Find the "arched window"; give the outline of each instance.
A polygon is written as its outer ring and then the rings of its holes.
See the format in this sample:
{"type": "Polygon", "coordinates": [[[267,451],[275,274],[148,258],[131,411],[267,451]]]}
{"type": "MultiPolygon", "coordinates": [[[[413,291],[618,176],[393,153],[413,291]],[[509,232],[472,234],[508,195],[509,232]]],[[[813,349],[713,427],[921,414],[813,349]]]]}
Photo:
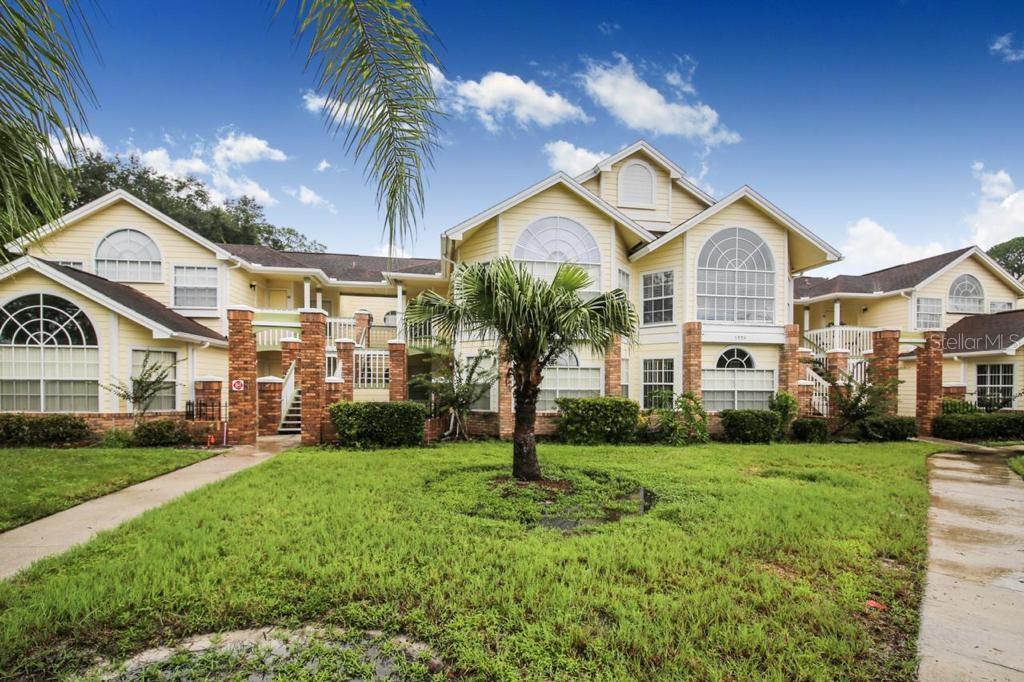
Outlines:
{"type": "Polygon", "coordinates": [[[554,360],[544,371],[536,408],[541,411],[554,411],[558,409],[556,400],[563,398],[597,397],[602,394],[601,367],[589,366],[582,366],[576,353],[567,349],[554,360]]]}
{"type": "Polygon", "coordinates": [[[655,202],[654,196],[655,190],[655,174],[649,165],[641,161],[635,160],[624,165],[619,172],[619,205],[629,207],[653,207],[655,202]]]}
{"type": "Polygon", "coordinates": [[[383,325],[388,326],[396,326],[398,321],[398,316],[397,311],[393,310],[388,312],[384,316],[383,321],[383,325]]]}
{"type": "Polygon", "coordinates": [[[161,257],[160,252],[155,242],[143,232],[132,229],[123,229],[111,233],[104,238],[97,247],[95,258],[95,273],[113,281],[142,282],[159,282],[162,278],[161,257]]]}
{"type": "Polygon", "coordinates": [[[597,242],[589,231],[583,225],[569,218],[555,216],[542,218],[528,225],[520,235],[513,250],[513,258],[527,265],[535,276],[550,281],[562,263],[572,263],[580,265],[588,272],[592,281],[587,291],[595,292],[600,290],[600,269],[601,255],[597,242]]]}
{"type": "Polygon", "coordinates": [[[969,274],[964,274],[957,277],[950,286],[949,293],[949,308],[950,312],[973,313],[984,313],[984,291],[981,283],[977,278],[969,274]]]}
{"type": "Polygon", "coordinates": [[[720,369],[754,369],[754,364],[753,359],[748,352],[740,348],[729,348],[720,355],[717,361],[716,367],[720,369]]]}
{"type": "Polygon", "coordinates": [[[744,228],[725,228],[710,237],[699,254],[697,273],[697,316],[699,320],[715,321],[773,323],[775,306],[774,289],[775,272],[773,255],[764,240],[752,231],[744,228]]]}
{"type": "Polygon", "coordinates": [[[99,352],[96,332],[90,320],[78,306],[63,298],[49,294],[30,294],[10,301],[0,309],[0,410],[41,412],[98,411],[99,352]]]}

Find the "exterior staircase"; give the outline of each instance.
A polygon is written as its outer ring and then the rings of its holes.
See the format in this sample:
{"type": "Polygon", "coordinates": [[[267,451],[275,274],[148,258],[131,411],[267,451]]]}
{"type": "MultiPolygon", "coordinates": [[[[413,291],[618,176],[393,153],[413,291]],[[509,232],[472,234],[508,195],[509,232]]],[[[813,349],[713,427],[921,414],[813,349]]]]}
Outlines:
{"type": "Polygon", "coordinates": [[[301,433],[301,389],[296,388],[292,398],[282,416],[278,431],[279,434],[294,434],[301,433]]]}

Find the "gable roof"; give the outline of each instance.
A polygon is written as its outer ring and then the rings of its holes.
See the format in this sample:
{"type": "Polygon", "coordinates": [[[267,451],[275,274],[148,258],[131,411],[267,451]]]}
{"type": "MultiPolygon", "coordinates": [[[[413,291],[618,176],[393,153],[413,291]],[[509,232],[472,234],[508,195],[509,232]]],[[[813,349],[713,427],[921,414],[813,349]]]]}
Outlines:
{"type": "Polygon", "coordinates": [[[730,206],[743,199],[749,200],[774,219],[788,229],[797,233],[823,250],[829,262],[841,259],[839,251],[769,201],[750,187],[744,185],[718,202],[673,228],[652,242],[633,252],[629,257],[632,262],[650,253],[730,206]]]}
{"type": "Polygon", "coordinates": [[[645,140],[641,139],[632,144],[598,162],[593,168],[580,174],[574,179],[581,184],[594,177],[600,172],[610,170],[613,165],[639,151],[644,152],[669,171],[669,177],[708,206],[715,204],[715,199],[692,182],[686,178],[685,171],[668,157],[663,154],[645,140]]]}
{"type": "Polygon", "coordinates": [[[224,336],[197,322],[178,313],[136,289],[81,270],[30,256],[23,256],[0,268],[0,281],[25,269],[31,269],[142,325],[164,336],[194,342],[208,342],[214,345],[227,346],[227,340],[224,336]]]}
{"type": "Polygon", "coordinates": [[[646,243],[651,241],[655,238],[648,230],[613,206],[585,188],[578,182],[563,172],[558,172],[541,181],[500,202],[445,231],[442,235],[442,239],[455,241],[460,240],[465,232],[480,225],[501,213],[556,185],[562,185],[629,230],[646,243]]]}
{"type": "Polygon", "coordinates": [[[322,275],[325,280],[333,281],[379,283],[383,282],[390,276],[406,274],[411,275],[435,275],[441,271],[440,259],[386,257],[317,252],[277,251],[266,246],[222,243],[218,245],[254,266],[260,266],[309,270],[322,275]]]}
{"type": "MultiPolygon", "coordinates": [[[[1016,309],[996,313],[972,315],[963,318],[947,328],[943,341],[943,353],[950,356],[969,355],[988,355],[1000,353],[1014,354],[1024,343],[1024,309],[1016,309]]],[[[901,354],[901,360],[916,359],[915,350],[901,354]]]]}
{"type": "Polygon", "coordinates": [[[981,250],[974,246],[970,246],[861,275],[839,275],[831,278],[811,277],[799,277],[794,279],[794,299],[813,299],[821,297],[847,294],[858,295],[870,295],[889,294],[922,286],[953,266],[972,256],[977,257],[1020,294],[1024,296],[1024,286],[981,250]]]}
{"type": "Polygon", "coordinates": [[[126,202],[186,237],[210,250],[218,257],[223,259],[228,257],[227,253],[215,243],[202,236],[123,189],[116,189],[68,213],[55,222],[46,224],[34,231],[7,244],[6,249],[22,254],[26,245],[33,243],[49,235],[66,228],[87,217],[120,201],[126,202]]]}

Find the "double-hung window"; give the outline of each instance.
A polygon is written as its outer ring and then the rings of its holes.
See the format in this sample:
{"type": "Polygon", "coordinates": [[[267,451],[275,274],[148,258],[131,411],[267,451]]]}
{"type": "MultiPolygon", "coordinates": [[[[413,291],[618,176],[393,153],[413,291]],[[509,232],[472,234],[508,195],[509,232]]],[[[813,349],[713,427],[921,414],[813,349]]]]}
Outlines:
{"type": "Polygon", "coordinates": [[[1002,408],[1011,406],[1014,388],[1014,365],[1010,363],[1003,364],[978,364],[976,370],[976,396],[979,403],[983,405],[1002,408]]]}
{"type": "Polygon", "coordinates": [[[1004,301],[994,300],[989,302],[989,313],[996,313],[1015,309],[1013,301],[1004,301]]]}
{"type": "Polygon", "coordinates": [[[214,266],[174,266],[174,307],[195,309],[200,308],[216,308],[218,304],[218,268],[214,266]]]}
{"type": "Polygon", "coordinates": [[[620,396],[629,398],[629,358],[622,358],[620,361],[620,396]]]}
{"type": "Polygon", "coordinates": [[[672,401],[672,395],[674,391],[674,359],[670,358],[661,359],[643,359],[643,408],[650,409],[670,406],[672,401]]]}
{"type": "Polygon", "coordinates": [[[599,397],[602,392],[601,367],[581,367],[577,356],[570,351],[565,353],[544,370],[543,377],[537,401],[537,411],[557,411],[557,398],[576,398],[599,397]]]}
{"type": "Polygon", "coordinates": [[[627,271],[619,268],[618,273],[618,278],[617,287],[620,289],[629,297],[631,292],[631,274],[627,271]]]}
{"type": "Polygon", "coordinates": [[[938,329],[942,327],[942,299],[936,298],[918,297],[916,300],[916,312],[915,325],[918,330],[938,329]]]}
{"type": "Polygon", "coordinates": [[[705,407],[709,411],[716,412],[727,409],[768,409],[770,400],[775,390],[775,377],[774,370],[756,369],[753,357],[743,348],[728,348],[720,355],[714,368],[702,369],[702,388],[705,407]]]}
{"type": "Polygon", "coordinates": [[[177,356],[176,352],[148,350],[132,350],[132,377],[133,381],[140,376],[146,362],[147,354],[149,365],[167,369],[167,373],[158,392],[152,400],[148,409],[152,411],[172,411],[176,409],[176,382],[177,356]]]}
{"type": "Polygon", "coordinates": [[[644,274],[642,278],[643,293],[642,297],[643,303],[643,315],[642,322],[646,325],[668,323],[673,322],[674,297],[673,292],[673,272],[669,270],[644,274]]]}

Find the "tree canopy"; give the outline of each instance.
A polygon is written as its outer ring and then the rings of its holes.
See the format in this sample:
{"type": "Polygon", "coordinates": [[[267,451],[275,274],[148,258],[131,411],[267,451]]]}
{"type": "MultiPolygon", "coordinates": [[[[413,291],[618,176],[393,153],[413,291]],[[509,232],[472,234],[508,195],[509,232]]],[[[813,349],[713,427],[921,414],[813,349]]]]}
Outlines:
{"type": "Polygon", "coordinates": [[[1001,243],[994,246],[987,251],[988,255],[998,262],[1016,278],[1024,277],[1024,236],[1020,236],[1001,243]]]}

